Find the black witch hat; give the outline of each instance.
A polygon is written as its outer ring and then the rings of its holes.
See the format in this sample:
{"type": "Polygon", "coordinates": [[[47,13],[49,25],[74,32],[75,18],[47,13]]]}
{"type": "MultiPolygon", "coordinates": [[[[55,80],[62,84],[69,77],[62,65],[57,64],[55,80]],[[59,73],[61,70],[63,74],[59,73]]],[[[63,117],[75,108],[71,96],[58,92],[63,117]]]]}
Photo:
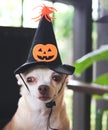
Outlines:
{"type": "Polygon", "coordinates": [[[68,75],[73,74],[73,73],[75,69],[74,67],[69,65],[63,64],[62,64],[56,41],[53,29],[53,26],[51,21],[51,17],[48,15],[44,15],[46,16],[43,16],[39,23],[38,29],[37,29],[35,34],[34,37],[30,51],[26,62],[18,68],[15,70],[15,74],[22,73],[26,71],[29,68],[35,65],[43,65],[59,73],[68,74],[68,75]]]}

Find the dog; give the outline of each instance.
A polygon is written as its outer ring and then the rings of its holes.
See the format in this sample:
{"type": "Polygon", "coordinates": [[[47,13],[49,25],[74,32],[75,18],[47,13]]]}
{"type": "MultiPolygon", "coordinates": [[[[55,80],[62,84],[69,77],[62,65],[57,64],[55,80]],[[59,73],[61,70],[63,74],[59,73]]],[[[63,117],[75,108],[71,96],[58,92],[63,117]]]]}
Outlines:
{"type": "Polygon", "coordinates": [[[69,122],[67,114],[66,109],[65,103],[63,98],[64,96],[64,92],[67,79],[68,76],[64,74],[62,74],[55,72],[52,70],[43,66],[39,67],[40,66],[36,66],[29,68],[26,72],[19,74],[16,75],[18,85],[20,85],[21,86],[20,91],[21,97],[18,102],[18,108],[15,114],[9,123],[5,126],[3,130],[70,130],[69,126],[69,122]],[[25,83],[28,87],[28,90],[25,86],[25,83]]]}

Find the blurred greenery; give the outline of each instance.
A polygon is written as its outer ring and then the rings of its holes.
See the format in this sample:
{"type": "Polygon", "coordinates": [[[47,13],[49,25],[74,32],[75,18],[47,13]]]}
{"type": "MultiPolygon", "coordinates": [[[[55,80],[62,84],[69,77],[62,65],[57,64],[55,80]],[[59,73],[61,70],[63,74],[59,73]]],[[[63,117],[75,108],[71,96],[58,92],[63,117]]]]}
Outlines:
{"type": "MultiPolygon", "coordinates": [[[[103,86],[108,86],[108,73],[105,73],[101,75],[102,76],[97,77],[95,81],[92,82],[98,84],[99,84],[103,86]]],[[[105,93],[105,94],[101,96],[99,95],[94,94],[93,97],[93,98],[97,99],[102,98],[108,99],[108,93],[105,93]]]]}
{"type": "Polygon", "coordinates": [[[63,39],[71,36],[72,35],[72,31],[73,29],[72,25],[73,11],[71,10],[67,10],[67,11],[60,13],[56,13],[55,15],[56,19],[54,23],[55,27],[55,31],[57,36],[58,41],[60,39],[63,39]]]}
{"type": "Polygon", "coordinates": [[[104,74],[98,77],[98,78],[93,82],[104,86],[108,86],[108,73],[104,73],[104,74]]]}
{"type": "Polygon", "coordinates": [[[95,62],[104,60],[108,59],[108,45],[104,45],[104,46],[100,48],[85,55],[79,59],[75,61],[74,66],[76,67],[75,74],[76,76],[80,76],[83,72],[95,62]]]}
{"type": "MultiPolygon", "coordinates": [[[[85,55],[84,56],[77,60],[76,61],[74,64],[75,68],[76,66],[75,75],[77,76],[81,76],[81,74],[87,70],[92,64],[93,66],[93,63],[97,62],[101,62],[108,59],[108,45],[105,45],[100,48],[85,55]]],[[[91,82],[94,83],[99,84],[103,86],[108,86],[108,72],[104,73],[98,77],[94,80],[91,82]]],[[[104,98],[108,97],[108,94],[107,93],[101,96],[97,95],[93,95],[94,98],[104,98]]]]}
{"type": "MultiPolygon", "coordinates": [[[[83,73],[92,65],[96,62],[101,62],[105,60],[108,60],[108,45],[105,45],[100,48],[85,55],[79,59],[75,61],[77,62],[74,63],[75,68],[76,66],[75,75],[77,76],[81,76],[82,74],[83,73]]],[[[95,115],[96,111],[96,109],[95,105],[96,107],[94,100],[95,102],[94,98],[95,99],[103,98],[108,99],[108,93],[103,94],[105,95],[99,96],[101,95],[95,95],[97,94],[92,95],[93,98],[92,97],[91,110],[91,130],[94,130],[95,128],[95,123],[96,113],[95,115]]],[[[103,74],[98,77],[93,81],[91,82],[94,83],[99,84],[103,86],[108,86],[108,72],[107,72],[103,74]]],[[[103,120],[105,123],[101,125],[103,126],[103,130],[105,130],[106,123],[105,121],[107,120],[104,117],[103,120]]]]}
{"type": "Polygon", "coordinates": [[[4,1],[0,1],[0,26],[20,26],[21,24],[21,0],[15,1],[15,2],[12,0],[2,0],[4,1]]]}
{"type": "Polygon", "coordinates": [[[73,53],[72,49],[73,41],[73,26],[72,22],[73,18],[73,13],[74,15],[73,9],[71,6],[69,9],[63,12],[57,13],[55,13],[56,20],[54,22],[54,29],[58,45],[58,46],[60,53],[61,58],[63,63],[70,64],[72,63],[72,57],[73,53]],[[67,52],[68,49],[68,54],[67,52]]]}
{"type": "Polygon", "coordinates": [[[107,9],[108,9],[108,1],[106,0],[100,0],[100,1],[102,8],[107,9]]]}

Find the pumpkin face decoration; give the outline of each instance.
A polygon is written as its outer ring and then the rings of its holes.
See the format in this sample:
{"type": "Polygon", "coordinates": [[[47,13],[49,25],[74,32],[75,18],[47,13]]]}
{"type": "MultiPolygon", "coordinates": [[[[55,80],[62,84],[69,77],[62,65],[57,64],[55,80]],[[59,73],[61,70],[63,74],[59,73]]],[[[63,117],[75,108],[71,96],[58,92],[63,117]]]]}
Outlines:
{"type": "Polygon", "coordinates": [[[42,44],[38,44],[34,46],[33,51],[33,55],[34,59],[40,62],[50,62],[54,61],[57,57],[58,53],[56,46],[52,44],[45,44],[47,45],[42,44]]]}

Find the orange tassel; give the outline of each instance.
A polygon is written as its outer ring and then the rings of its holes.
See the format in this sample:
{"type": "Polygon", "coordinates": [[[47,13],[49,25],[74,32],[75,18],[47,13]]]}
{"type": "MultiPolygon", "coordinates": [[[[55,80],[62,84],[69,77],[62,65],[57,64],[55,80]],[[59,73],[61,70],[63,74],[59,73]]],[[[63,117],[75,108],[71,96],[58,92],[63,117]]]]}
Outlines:
{"type": "MultiPolygon", "coordinates": [[[[50,16],[50,14],[51,14],[56,11],[57,11],[55,8],[51,7],[49,7],[43,4],[42,6],[38,6],[42,8],[40,13],[39,16],[38,16],[34,18],[31,18],[35,20],[35,22],[39,21],[40,20],[44,17],[45,17],[47,21],[52,22],[50,21],[55,19],[55,18],[50,16]]],[[[36,6],[33,10],[37,8],[36,6]]]]}

